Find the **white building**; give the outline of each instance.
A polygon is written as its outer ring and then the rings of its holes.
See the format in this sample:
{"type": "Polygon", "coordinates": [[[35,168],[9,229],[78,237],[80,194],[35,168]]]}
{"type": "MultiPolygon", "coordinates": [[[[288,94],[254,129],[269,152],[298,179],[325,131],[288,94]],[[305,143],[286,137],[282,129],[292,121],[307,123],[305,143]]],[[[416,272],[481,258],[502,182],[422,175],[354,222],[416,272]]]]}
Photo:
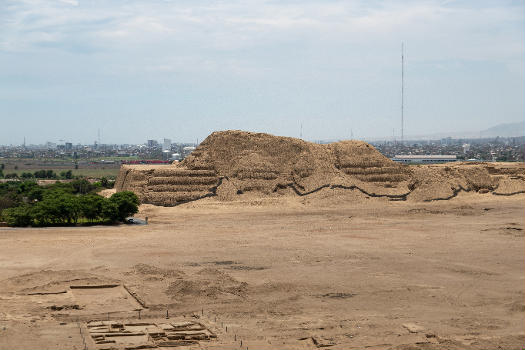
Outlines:
{"type": "Polygon", "coordinates": [[[187,146],[183,148],[182,153],[182,157],[184,158],[186,157],[197,148],[193,146],[187,146]]]}
{"type": "Polygon", "coordinates": [[[457,155],[395,155],[392,159],[393,161],[401,163],[439,163],[452,162],[457,161],[457,155]]]}
{"type": "Polygon", "coordinates": [[[169,159],[170,160],[174,160],[178,161],[181,160],[181,155],[178,153],[173,153],[169,159]]]}
{"type": "Polygon", "coordinates": [[[170,151],[171,149],[171,140],[169,139],[164,138],[162,148],[163,151],[170,151]]]}

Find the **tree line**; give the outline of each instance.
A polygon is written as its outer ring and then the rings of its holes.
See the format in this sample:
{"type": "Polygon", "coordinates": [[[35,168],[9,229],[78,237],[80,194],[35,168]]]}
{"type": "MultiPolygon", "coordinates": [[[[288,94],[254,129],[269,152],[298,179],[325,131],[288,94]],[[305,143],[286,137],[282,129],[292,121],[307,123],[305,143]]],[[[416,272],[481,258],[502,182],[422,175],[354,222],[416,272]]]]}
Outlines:
{"type": "MultiPolygon", "coordinates": [[[[4,174],[5,165],[2,163],[0,166],[0,178],[26,181],[24,180],[40,179],[71,180],[75,179],[80,180],[84,177],[80,176],[74,176],[72,170],[66,170],[62,171],[58,174],[52,170],[39,170],[32,172],[22,172],[20,175],[16,173],[8,173],[4,174]]],[[[101,177],[98,183],[101,187],[108,188],[113,188],[114,184],[114,180],[111,180],[105,177],[101,177]]]]}
{"type": "Polygon", "coordinates": [[[0,164],[0,178],[13,179],[34,179],[32,178],[39,179],[73,179],[74,177],[72,170],[64,170],[57,174],[54,170],[39,170],[32,172],[22,172],[19,176],[16,172],[10,173],[6,173],[4,176],[4,168],[5,168],[4,164],[0,164]]]}
{"type": "Polygon", "coordinates": [[[92,184],[85,180],[76,180],[69,183],[58,183],[45,186],[41,186],[32,181],[0,183],[0,221],[4,221],[10,226],[51,226],[83,224],[109,224],[121,221],[137,212],[139,203],[138,197],[132,192],[127,191],[115,193],[107,199],[95,193],[100,187],[92,184]]]}

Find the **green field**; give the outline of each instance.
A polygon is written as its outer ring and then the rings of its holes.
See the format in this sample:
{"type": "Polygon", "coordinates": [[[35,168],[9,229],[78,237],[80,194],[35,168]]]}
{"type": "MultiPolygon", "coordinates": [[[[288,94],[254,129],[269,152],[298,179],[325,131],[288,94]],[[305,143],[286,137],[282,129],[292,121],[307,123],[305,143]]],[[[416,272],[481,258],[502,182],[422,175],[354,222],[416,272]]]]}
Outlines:
{"type": "MultiPolygon", "coordinates": [[[[46,167],[42,169],[48,170],[52,170],[58,175],[63,171],[72,170],[73,176],[80,176],[94,178],[99,178],[103,177],[110,178],[115,178],[118,174],[119,168],[102,169],[90,168],[81,169],[67,168],[62,167],[58,168],[50,167],[46,167]]],[[[20,170],[8,169],[4,169],[4,174],[11,173],[17,173],[19,177],[23,172],[30,172],[32,173],[36,170],[41,170],[39,169],[30,169],[20,170]]]]}
{"type": "MultiPolygon", "coordinates": [[[[3,174],[16,173],[20,176],[22,173],[27,172],[33,173],[38,170],[53,170],[57,175],[64,171],[72,170],[74,176],[81,176],[95,178],[107,177],[108,178],[113,178],[117,176],[120,168],[120,159],[105,159],[108,160],[115,160],[115,164],[94,164],[83,162],[79,163],[78,169],[75,169],[75,164],[71,161],[60,159],[61,160],[39,159],[22,159],[4,158],[0,160],[0,164],[4,164],[3,174]]],[[[94,159],[89,161],[95,161],[94,159]]]]}
{"type": "Polygon", "coordinates": [[[119,168],[99,169],[95,169],[88,168],[84,169],[72,169],[73,175],[76,176],[81,176],[88,177],[99,178],[103,177],[112,178],[117,176],[119,172],[119,168]]]}

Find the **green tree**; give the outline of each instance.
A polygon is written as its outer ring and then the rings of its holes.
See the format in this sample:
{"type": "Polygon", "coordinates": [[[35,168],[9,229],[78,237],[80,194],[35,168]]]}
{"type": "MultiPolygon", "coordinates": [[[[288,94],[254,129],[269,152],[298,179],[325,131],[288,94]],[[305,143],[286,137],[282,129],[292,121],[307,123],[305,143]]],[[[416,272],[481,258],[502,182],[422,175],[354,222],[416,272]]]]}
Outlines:
{"type": "Polygon", "coordinates": [[[138,212],[139,199],[133,192],[129,191],[121,191],[123,192],[118,192],[112,195],[109,200],[114,203],[115,203],[118,209],[118,220],[124,221],[126,217],[130,216],[138,212]]]}
{"type": "Polygon", "coordinates": [[[40,179],[45,178],[46,176],[46,171],[44,170],[39,170],[34,172],[34,177],[40,179]]]}
{"type": "Polygon", "coordinates": [[[83,194],[75,192],[85,192],[84,186],[89,182],[79,182],[79,186],[75,187],[70,183],[58,183],[41,187],[34,181],[25,181],[23,182],[10,182],[0,184],[0,213],[5,221],[12,226],[41,226],[75,224],[82,217],[92,222],[100,221],[111,222],[121,221],[137,212],[139,201],[137,196],[131,192],[120,192],[107,199],[93,193],[83,194]]]}
{"type": "Polygon", "coordinates": [[[71,183],[67,183],[59,182],[57,180],[57,182],[51,185],[46,186],[46,193],[63,192],[70,193],[74,193],[75,191],[71,183]]]}
{"type": "Polygon", "coordinates": [[[101,186],[105,188],[109,188],[109,182],[107,178],[106,177],[102,177],[100,180],[101,186]]]}
{"type": "Polygon", "coordinates": [[[104,198],[98,195],[94,194],[90,194],[83,196],[79,197],[81,215],[87,219],[92,222],[97,219],[103,217],[103,212],[104,198]]]}
{"type": "Polygon", "coordinates": [[[2,216],[6,222],[10,226],[14,226],[23,227],[31,225],[33,221],[30,209],[30,207],[26,205],[22,205],[24,206],[20,206],[3,210],[2,212],[2,216]]]}
{"type": "Polygon", "coordinates": [[[78,197],[65,191],[57,190],[45,192],[43,201],[36,204],[35,214],[35,219],[41,224],[45,224],[49,222],[56,224],[67,224],[76,223],[81,214],[80,203],[78,197]]]}
{"type": "Polygon", "coordinates": [[[71,182],[70,185],[73,189],[73,193],[86,194],[92,191],[97,187],[93,185],[90,182],[85,179],[79,179],[71,182]]]}
{"type": "Polygon", "coordinates": [[[42,187],[38,186],[35,187],[28,191],[27,195],[29,200],[34,201],[41,201],[43,200],[44,190],[42,187]]]}
{"type": "Polygon", "coordinates": [[[60,177],[63,179],[71,179],[73,178],[72,171],[73,170],[69,170],[67,171],[63,171],[60,173],[60,177]]]}
{"type": "Polygon", "coordinates": [[[53,212],[53,208],[49,204],[49,202],[38,202],[32,206],[31,210],[31,214],[33,221],[36,225],[43,226],[47,226],[51,224],[55,224],[59,223],[59,219],[55,216],[53,212]]]}
{"type": "Polygon", "coordinates": [[[38,222],[38,224],[44,226],[50,224],[60,224],[64,222],[63,213],[60,207],[60,201],[59,196],[50,196],[46,195],[44,200],[35,204],[33,208],[33,216],[34,220],[38,222]]]}
{"type": "Polygon", "coordinates": [[[20,204],[16,197],[10,193],[0,197],[0,218],[2,218],[3,213],[2,215],[3,210],[10,208],[16,207],[20,204]]]}
{"type": "Polygon", "coordinates": [[[20,192],[20,188],[21,184],[16,182],[9,182],[5,183],[0,183],[0,213],[4,209],[15,207],[21,205],[23,200],[23,196],[20,192]]]}
{"type": "Polygon", "coordinates": [[[22,195],[25,196],[27,196],[31,190],[32,190],[39,187],[37,183],[34,181],[28,181],[26,180],[18,185],[18,189],[17,192],[22,195]]]}
{"type": "Polygon", "coordinates": [[[119,218],[119,209],[116,203],[112,201],[109,199],[104,199],[103,203],[102,204],[102,217],[106,220],[112,222],[116,222],[119,218]]]}
{"type": "Polygon", "coordinates": [[[63,201],[63,208],[65,214],[66,220],[68,224],[74,223],[77,224],[78,220],[81,215],[80,197],[71,195],[67,194],[69,195],[64,196],[63,201]]]}

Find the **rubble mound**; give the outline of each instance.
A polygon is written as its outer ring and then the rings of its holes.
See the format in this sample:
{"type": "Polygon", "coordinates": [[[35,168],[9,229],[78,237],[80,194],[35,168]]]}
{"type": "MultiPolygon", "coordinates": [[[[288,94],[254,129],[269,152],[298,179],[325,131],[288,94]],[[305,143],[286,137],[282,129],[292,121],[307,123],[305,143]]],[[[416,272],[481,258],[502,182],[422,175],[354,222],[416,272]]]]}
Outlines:
{"type": "Polygon", "coordinates": [[[404,200],[411,199],[419,201],[441,200],[453,198],[461,191],[494,192],[501,183],[506,194],[521,193],[525,188],[523,167],[499,167],[494,165],[465,163],[446,166],[409,166],[396,163],[384,156],[372,146],[362,141],[342,141],[329,144],[317,144],[294,138],[240,131],[213,132],[183,162],[168,166],[123,166],[115,184],[117,191],[130,190],[136,192],[143,203],[167,206],[172,206],[208,197],[217,196],[226,201],[249,192],[262,196],[295,195],[304,196],[326,189],[359,191],[367,197],[381,197],[393,200],[404,200]]]}
{"type": "Polygon", "coordinates": [[[245,282],[240,282],[228,274],[219,270],[211,268],[205,268],[190,276],[178,279],[171,283],[166,290],[166,294],[174,297],[183,298],[188,297],[193,298],[197,297],[218,298],[236,298],[246,296],[248,284],[245,282]]]}

